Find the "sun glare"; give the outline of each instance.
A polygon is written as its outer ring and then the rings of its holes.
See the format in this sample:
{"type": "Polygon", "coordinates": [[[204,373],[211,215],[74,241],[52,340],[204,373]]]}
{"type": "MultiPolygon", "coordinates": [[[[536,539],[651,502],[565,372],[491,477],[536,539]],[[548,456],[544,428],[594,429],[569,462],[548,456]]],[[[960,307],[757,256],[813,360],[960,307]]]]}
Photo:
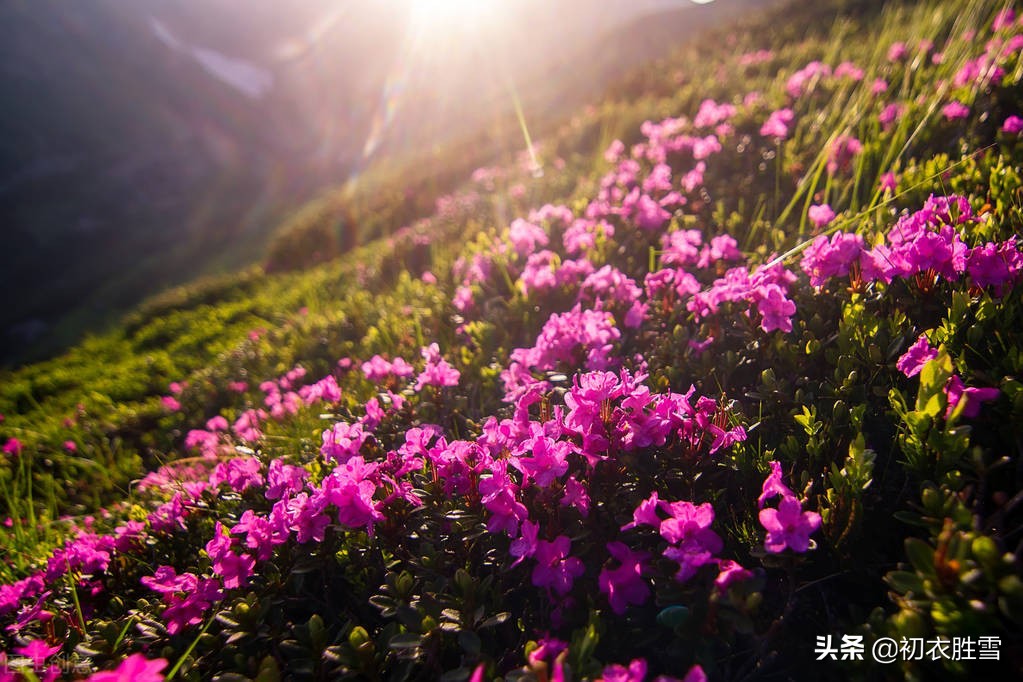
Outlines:
{"type": "Polygon", "coordinates": [[[501,0],[411,0],[410,12],[413,25],[425,30],[438,31],[478,27],[495,20],[501,0]]]}

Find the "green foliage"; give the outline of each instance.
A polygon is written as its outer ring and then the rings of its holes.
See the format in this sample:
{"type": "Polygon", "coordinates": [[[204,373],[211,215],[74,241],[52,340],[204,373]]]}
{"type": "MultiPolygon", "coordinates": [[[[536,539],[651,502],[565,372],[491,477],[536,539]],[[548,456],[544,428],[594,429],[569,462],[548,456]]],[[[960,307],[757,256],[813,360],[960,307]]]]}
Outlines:
{"type": "MultiPolygon", "coordinates": [[[[460,497],[434,463],[416,465],[405,476],[421,505],[394,503],[372,533],[330,520],[321,542],[277,545],[244,587],[228,590],[192,627],[170,634],[165,603],[139,583],[157,565],[210,577],[213,525],[236,526],[247,511],[268,515],[274,503],[261,490],[208,487],[195,496],[186,529],[154,529],[134,552],[118,552],[95,596],[73,577],[52,598],[66,617],[53,636],[97,666],[110,666],[139,648],[167,659],[175,677],[241,679],[468,679],[474,674],[548,680],[559,666],[579,679],[596,678],[607,664],[644,656],[658,672],[678,673],[697,661],[715,678],[872,676],[870,665],[824,668],[806,652],[825,633],[904,637],[1000,635],[1005,655],[1021,641],[1019,426],[1023,416],[1023,286],[995,291],[935,276],[867,282],[855,271],[814,288],[803,279],[790,290],[797,311],[791,331],[764,331],[738,300],[698,319],[681,296],[652,297],[641,328],[624,325],[625,311],[605,302],[622,334],[613,351],[654,390],[714,396],[714,428],[746,427],[746,440],[708,455],[707,444],[653,443],[586,470],[591,512],[585,516],[534,485],[521,496],[550,535],[571,533],[573,555],[600,558],[583,569],[570,609],[536,587],[530,565],[510,559],[511,537],[489,528],[476,477],[460,497]],[[614,564],[604,550],[651,492],[713,505],[725,556],[741,561],[751,576],[722,590],[707,569],[688,582],[674,580],[672,560],[655,556],[645,570],[654,597],[617,615],[597,588],[600,571],[614,564]],[[822,515],[811,552],[767,552],[757,499],[773,461],[802,505],[822,515]],[[969,417],[963,400],[949,410],[952,376],[972,387],[998,387],[1000,396],[969,417]],[[922,333],[939,353],[910,378],[895,364],[922,333]],[[570,644],[562,654],[534,657],[543,630],[570,644]]],[[[507,224],[550,200],[581,214],[600,189],[603,151],[613,138],[638,143],[641,122],[696,111],[705,97],[738,104],[749,89],[762,97],[734,118],[736,144],[709,163],[702,191],[671,216],[667,229],[734,235],[751,266],[795,265],[816,235],[805,209],[826,201],[840,214],[825,230],[855,232],[870,245],[932,194],[963,193],[979,217],[956,233],[971,246],[1008,239],[1020,231],[1021,147],[977,115],[955,124],[939,115],[944,99],[953,95],[1001,119],[1018,104],[1019,62],[991,89],[934,90],[936,80],[952,81],[971,53],[957,41],[940,63],[890,62],[885,52],[893,41],[942,40],[992,18],[984,2],[951,3],[814,3],[702,42],[639,74],[539,145],[543,178],[523,164],[497,169],[446,197],[428,219],[444,183],[408,180],[417,196],[401,198],[402,181],[326,198],[294,219],[269,267],[176,290],[147,303],[114,332],[88,340],[61,358],[8,373],[0,389],[1,435],[24,440],[26,454],[0,468],[16,557],[6,581],[37,571],[64,536],[54,518],[108,508],[111,518],[94,521],[100,531],[128,518],[139,519],[238,453],[303,466],[316,485],[331,473],[320,451],[325,427],[362,418],[371,399],[390,409],[359,450],[369,463],[384,462],[405,444],[409,430],[436,423],[448,439],[474,440],[516,414],[502,399],[502,375],[514,350],[531,347],[550,316],[576,304],[575,282],[526,292],[507,224]],[[261,383],[278,379],[298,365],[313,379],[333,376],[342,397],[266,419],[256,442],[226,439],[207,462],[185,450],[186,435],[219,414],[231,423],[249,410],[272,409],[261,383]],[[412,388],[415,378],[368,380],[359,365],[378,354],[420,364],[421,349],[434,341],[461,377],[458,387],[412,388]],[[865,70],[863,81],[831,80],[793,102],[785,90],[788,75],[812,60],[853,60],[865,70]],[[828,143],[847,133],[864,140],[864,151],[848,169],[828,173],[828,143]],[[768,113],[790,103],[797,111],[791,137],[781,143],[761,138],[758,127],[768,113]],[[868,86],[882,75],[907,114],[888,131],[876,122],[882,104],[868,86]],[[469,282],[474,308],[459,311],[451,299],[477,258],[491,273],[469,282]],[[742,64],[739,54],[771,46],[774,54],[762,64],[742,64]],[[900,173],[896,192],[880,192],[877,180],[890,169],[900,173]],[[133,485],[132,480],[156,468],[157,487],[133,485]],[[347,251],[328,263],[313,253],[320,247],[347,251]],[[160,401],[179,382],[176,411],[160,401]]],[[[612,265],[638,283],[665,264],[660,235],[621,229],[597,238],[586,255],[595,270],[612,265]]],[[[522,409],[545,422],[564,402],[581,354],[537,372],[550,386],[522,409]]],[[[907,680],[973,672],[958,661],[893,666],[907,680]]],[[[636,545],[653,551],[662,538],[649,528],[636,531],[636,545]]],[[[556,246],[569,226],[536,218],[556,246]]],[[[703,288],[725,271],[701,273],[703,288]]]]}

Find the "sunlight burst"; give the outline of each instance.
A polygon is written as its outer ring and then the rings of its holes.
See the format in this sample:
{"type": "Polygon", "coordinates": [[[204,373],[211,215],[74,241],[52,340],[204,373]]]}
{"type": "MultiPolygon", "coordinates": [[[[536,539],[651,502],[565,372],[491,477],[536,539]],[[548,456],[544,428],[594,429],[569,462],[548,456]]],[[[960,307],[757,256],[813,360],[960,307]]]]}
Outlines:
{"type": "Polygon", "coordinates": [[[477,27],[495,20],[498,8],[502,3],[498,0],[411,0],[410,9],[412,24],[422,29],[442,31],[448,29],[477,27]]]}

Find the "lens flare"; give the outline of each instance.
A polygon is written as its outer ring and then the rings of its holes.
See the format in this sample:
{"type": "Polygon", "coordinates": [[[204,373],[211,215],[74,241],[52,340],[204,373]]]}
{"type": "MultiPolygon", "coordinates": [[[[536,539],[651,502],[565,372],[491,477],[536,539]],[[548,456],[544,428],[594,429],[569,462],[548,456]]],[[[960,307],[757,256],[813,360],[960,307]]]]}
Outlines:
{"type": "Polygon", "coordinates": [[[450,30],[460,28],[473,28],[493,19],[496,6],[500,4],[498,0],[412,0],[410,4],[410,18],[413,26],[433,30],[450,30]]]}

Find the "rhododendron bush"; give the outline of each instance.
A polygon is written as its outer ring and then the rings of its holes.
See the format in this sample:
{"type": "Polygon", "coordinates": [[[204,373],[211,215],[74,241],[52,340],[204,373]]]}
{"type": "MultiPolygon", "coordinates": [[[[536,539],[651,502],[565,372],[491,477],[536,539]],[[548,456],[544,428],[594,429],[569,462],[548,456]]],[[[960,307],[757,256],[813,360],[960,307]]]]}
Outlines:
{"type": "MultiPolygon", "coordinates": [[[[118,461],[111,441],[100,451],[85,405],[52,432],[4,423],[6,530],[18,553],[0,586],[0,679],[319,679],[570,680],[937,677],[1023,674],[1019,425],[1023,419],[1023,259],[1018,242],[1023,156],[1020,119],[1023,29],[1012,8],[962,0],[951,17],[925,5],[856,14],[862,30],[892,38],[881,46],[841,41],[851,19],[830,17],[797,48],[755,32],[726,39],[736,50],[700,49],[705,76],[672,77],[671,115],[649,116],[619,139],[574,151],[587,165],[554,156],[543,179],[530,164],[478,169],[464,190],[439,202],[436,216],[392,235],[376,265],[359,263],[346,272],[344,302],[316,298],[277,326],[254,328],[235,350],[148,396],[147,472],[102,505],[73,507],[41,535],[43,506],[14,504],[19,489],[34,494],[55,477],[51,451],[118,461]],[[904,656],[883,668],[871,655],[875,640],[948,642],[997,637],[999,656],[904,656]],[[866,648],[832,658],[819,642],[860,637],[866,648]],[[161,438],[175,446],[155,457],[161,438]]],[[[586,121],[576,121],[539,151],[555,156],[586,121]]]]}

